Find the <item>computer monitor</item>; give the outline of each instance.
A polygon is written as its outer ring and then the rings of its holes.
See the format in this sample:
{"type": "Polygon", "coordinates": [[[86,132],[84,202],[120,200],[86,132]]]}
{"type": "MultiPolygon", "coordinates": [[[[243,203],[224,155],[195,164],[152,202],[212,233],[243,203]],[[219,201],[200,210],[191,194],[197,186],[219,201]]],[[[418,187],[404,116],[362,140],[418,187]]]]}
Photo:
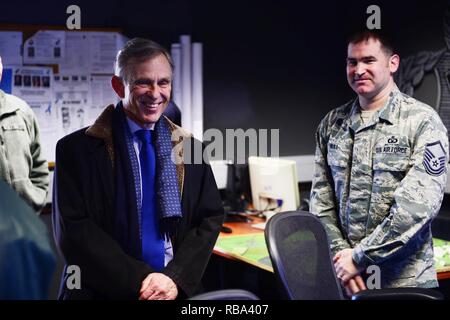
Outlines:
{"type": "Polygon", "coordinates": [[[297,169],[296,162],[292,160],[283,160],[278,158],[256,157],[253,156],[249,158],[249,166],[250,180],[252,195],[252,201],[255,209],[264,213],[273,213],[287,211],[297,210],[300,204],[300,198],[298,186],[297,169]]]}
{"type": "Polygon", "coordinates": [[[247,207],[251,197],[250,194],[250,183],[249,178],[248,165],[244,164],[234,164],[230,161],[226,160],[211,160],[210,163],[216,182],[218,188],[221,195],[224,207],[226,213],[235,212],[244,212],[247,207]]]}

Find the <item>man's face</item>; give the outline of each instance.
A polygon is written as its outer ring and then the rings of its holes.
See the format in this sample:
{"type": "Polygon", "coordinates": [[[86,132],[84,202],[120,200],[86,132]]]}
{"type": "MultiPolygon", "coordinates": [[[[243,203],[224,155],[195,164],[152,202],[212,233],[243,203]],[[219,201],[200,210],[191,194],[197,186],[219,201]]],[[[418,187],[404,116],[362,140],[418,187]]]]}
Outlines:
{"type": "Polygon", "coordinates": [[[398,69],[398,56],[393,54],[390,58],[383,50],[379,41],[370,38],[368,41],[363,41],[359,43],[349,43],[348,48],[347,65],[346,69],[348,82],[351,87],[358,95],[368,99],[373,98],[387,86],[392,78],[392,74],[398,69]]]}
{"type": "Polygon", "coordinates": [[[169,103],[171,93],[172,71],[169,63],[164,55],[159,55],[140,63],[135,64],[130,70],[130,79],[124,86],[124,98],[122,98],[124,110],[127,116],[142,126],[147,127],[156,122],[157,122],[169,103]]]}

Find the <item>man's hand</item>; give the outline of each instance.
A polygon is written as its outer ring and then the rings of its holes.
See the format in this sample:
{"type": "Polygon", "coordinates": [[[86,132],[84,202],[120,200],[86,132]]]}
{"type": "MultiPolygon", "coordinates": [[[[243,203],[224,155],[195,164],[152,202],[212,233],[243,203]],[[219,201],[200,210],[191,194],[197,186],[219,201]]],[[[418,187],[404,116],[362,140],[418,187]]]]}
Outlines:
{"type": "Polygon", "coordinates": [[[361,270],[358,269],[354,262],[352,258],[352,253],[353,249],[343,249],[336,254],[333,259],[334,265],[336,272],[337,276],[345,287],[350,279],[354,278],[355,276],[359,274],[361,270]]]}
{"type": "Polygon", "coordinates": [[[366,290],[367,289],[365,284],[364,281],[360,275],[356,275],[356,276],[348,281],[347,285],[344,285],[345,290],[348,297],[350,297],[354,294],[362,290],[366,290]]]}
{"type": "Polygon", "coordinates": [[[161,273],[150,273],[143,281],[141,287],[139,300],[174,300],[178,294],[178,290],[176,284],[170,278],[165,275],[161,273]]]}

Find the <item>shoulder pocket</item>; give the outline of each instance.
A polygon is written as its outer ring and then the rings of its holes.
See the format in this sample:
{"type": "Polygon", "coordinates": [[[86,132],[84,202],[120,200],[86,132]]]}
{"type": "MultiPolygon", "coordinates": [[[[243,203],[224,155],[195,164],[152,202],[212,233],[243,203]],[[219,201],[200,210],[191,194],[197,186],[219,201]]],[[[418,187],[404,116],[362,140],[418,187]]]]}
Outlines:
{"type": "Polygon", "coordinates": [[[378,139],[373,150],[373,171],[388,171],[403,172],[408,170],[410,156],[411,152],[407,136],[395,134],[386,134],[378,139]]]}

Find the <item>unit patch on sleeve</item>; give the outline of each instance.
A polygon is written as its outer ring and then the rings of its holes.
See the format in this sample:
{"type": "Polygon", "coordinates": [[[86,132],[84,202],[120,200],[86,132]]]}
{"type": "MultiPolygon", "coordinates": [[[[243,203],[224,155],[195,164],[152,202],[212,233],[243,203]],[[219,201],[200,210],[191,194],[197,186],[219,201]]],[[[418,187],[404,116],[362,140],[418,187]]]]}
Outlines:
{"type": "Polygon", "coordinates": [[[437,142],[430,143],[426,145],[425,149],[423,162],[425,169],[427,173],[434,176],[438,176],[442,174],[445,170],[446,166],[446,154],[444,149],[440,141],[435,141],[437,142]]]}

